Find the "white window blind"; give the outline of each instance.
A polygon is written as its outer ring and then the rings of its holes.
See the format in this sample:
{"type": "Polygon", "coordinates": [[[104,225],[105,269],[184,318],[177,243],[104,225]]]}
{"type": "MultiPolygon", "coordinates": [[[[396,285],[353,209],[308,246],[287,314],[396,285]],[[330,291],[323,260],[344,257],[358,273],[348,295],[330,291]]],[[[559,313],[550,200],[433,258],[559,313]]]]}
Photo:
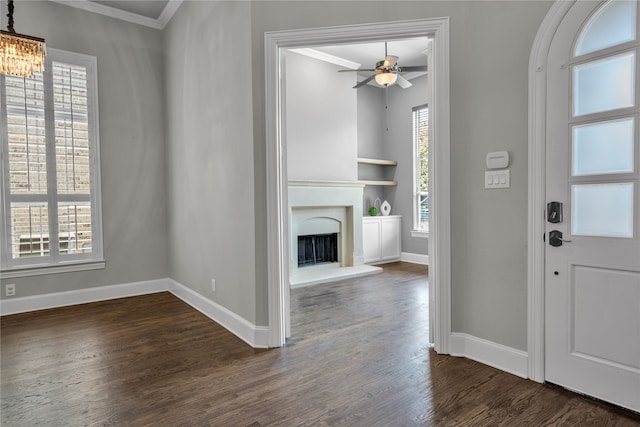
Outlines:
{"type": "Polygon", "coordinates": [[[428,181],[428,152],[429,148],[428,141],[428,124],[429,120],[428,105],[413,107],[413,125],[414,159],[414,192],[413,196],[414,206],[414,231],[428,232],[429,204],[428,181]]]}
{"type": "Polygon", "coordinates": [[[102,260],[100,204],[96,61],[95,57],[48,49],[45,71],[27,79],[2,75],[0,82],[0,100],[4,125],[2,131],[2,215],[2,269],[53,266],[64,263],[102,260]]]}

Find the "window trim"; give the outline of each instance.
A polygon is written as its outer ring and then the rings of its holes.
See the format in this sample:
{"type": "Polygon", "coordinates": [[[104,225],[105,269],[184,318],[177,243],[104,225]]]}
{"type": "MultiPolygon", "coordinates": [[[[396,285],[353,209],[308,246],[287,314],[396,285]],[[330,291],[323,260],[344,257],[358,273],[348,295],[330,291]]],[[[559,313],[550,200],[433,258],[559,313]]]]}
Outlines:
{"type": "MultiPolygon", "coordinates": [[[[411,232],[411,237],[420,238],[429,238],[429,222],[423,223],[421,228],[420,213],[420,197],[425,192],[420,192],[417,184],[420,172],[420,168],[417,145],[418,141],[416,137],[415,118],[416,112],[425,109],[427,110],[427,130],[430,126],[430,122],[429,107],[427,103],[412,108],[412,151],[413,163],[412,200],[413,222],[411,232]]],[[[426,141],[430,141],[428,137],[426,141]]]]}
{"type": "MultiPolygon", "coordinates": [[[[87,71],[88,125],[91,151],[89,156],[91,179],[89,201],[91,205],[92,227],[92,252],[88,254],[57,255],[44,257],[36,257],[22,260],[11,258],[10,199],[9,189],[4,187],[9,181],[9,172],[7,151],[7,124],[5,119],[0,126],[0,151],[2,155],[0,169],[3,173],[0,188],[0,211],[2,215],[2,224],[0,224],[0,236],[2,240],[2,255],[0,259],[0,269],[2,278],[17,277],[104,268],[101,187],[98,83],[97,70],[97,58],[93,56],[60,50],[48,47],[44,70],[51,70],[53,62],[58,62],[81,66],[87,71]]],[[[43,80],[45,101],[45,118],[46,126],[45,133],[48,146],[55,144],[54,129],[51,124],[54,112],[52,95],[53,79],[51,72],[45,72],[43,80]]],[[[6,116],[4,76],[0,76],[0,115],[6,116]]],[[[53,185],[44,196],[49,206],[55,206],[59,203],[58,195],[50,191],[53,185]]],[[[47,157],[47,167],[50,167],[50,161],[47,157]]],[[[62,197],[62,201],[72,197],[62,197]]],[[[49,231],[56,232],[57,227],[49,231]]]]}
{"type": "Polygon", "coordinates": [[[10,268],[4,269],[0,273],[0,279],[5,279],[35,276],[62,273],[82,271],[101,269],[106,268],[106,260],[99,260],[97,261],[91,261],[73,262],[55,265],[48,264],[36,265],[25,267],[10,268]]]}

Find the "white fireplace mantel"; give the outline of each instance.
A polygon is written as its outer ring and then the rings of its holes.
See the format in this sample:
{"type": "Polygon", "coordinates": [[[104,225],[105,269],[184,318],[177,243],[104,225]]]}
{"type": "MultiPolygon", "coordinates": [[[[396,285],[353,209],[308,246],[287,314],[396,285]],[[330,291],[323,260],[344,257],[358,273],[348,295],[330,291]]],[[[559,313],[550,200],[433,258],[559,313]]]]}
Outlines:
{"type": "Polygon", "coordinates": [[[340,267],[351,267],[363,265],[364,261],[362,232],[363,192],[364,184],[356,181],[320,181],[288,180],[288,190],[290,249],[290,275],[294,276],[298,273],[297,264],[297,248],[298,226],[300,222],[308,219],[313,216],[312,212],[316,209],[318,217],[325,217],[329,216],[341,222],[343,229],[342,237],[345,241],[342,247],[348,249],[350,253],[343,253],[340,267]],[[342,209],[343,214],[329,214],[333,209],[342,209]]]}

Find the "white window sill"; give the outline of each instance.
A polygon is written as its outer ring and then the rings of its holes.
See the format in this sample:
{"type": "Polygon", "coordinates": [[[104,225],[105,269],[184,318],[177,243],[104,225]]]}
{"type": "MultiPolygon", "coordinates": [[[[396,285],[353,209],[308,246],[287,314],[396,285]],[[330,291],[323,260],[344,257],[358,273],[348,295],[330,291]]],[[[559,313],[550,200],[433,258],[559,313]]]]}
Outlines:
{"type": "Polygon", "coordinates": [[[429,237],[429,233],[428,230],[412,230],[411,233],[411,237],[420,238],[427,238],[429,237]]]}
{"type": "Polygon", "coordinates": [[[10,269],[5,269],[0,272],[0,278],[5,279],[21,277],[26,277],[62,273],[100,269],[104,269],[106,267],[106,263],[103,259],[99,261],[88,261],[62,264],[58,265],[49,265],[36,267],[32,266],[27,267],[23,266],[10,269]]]}

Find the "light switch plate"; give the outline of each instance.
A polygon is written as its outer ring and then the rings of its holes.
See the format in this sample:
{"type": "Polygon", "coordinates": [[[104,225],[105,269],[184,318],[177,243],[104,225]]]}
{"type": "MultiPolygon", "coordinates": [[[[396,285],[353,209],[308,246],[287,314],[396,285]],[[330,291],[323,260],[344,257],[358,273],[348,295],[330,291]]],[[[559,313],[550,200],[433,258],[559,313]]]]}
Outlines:
{"type": "Polygon", "coordinates": [[[504,169],[500,170],[485,171],[485,189],[489,189],[510,188],[510,169],[504,169]]]}

